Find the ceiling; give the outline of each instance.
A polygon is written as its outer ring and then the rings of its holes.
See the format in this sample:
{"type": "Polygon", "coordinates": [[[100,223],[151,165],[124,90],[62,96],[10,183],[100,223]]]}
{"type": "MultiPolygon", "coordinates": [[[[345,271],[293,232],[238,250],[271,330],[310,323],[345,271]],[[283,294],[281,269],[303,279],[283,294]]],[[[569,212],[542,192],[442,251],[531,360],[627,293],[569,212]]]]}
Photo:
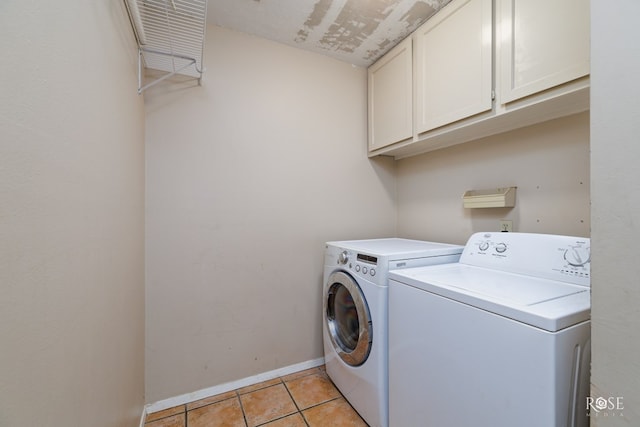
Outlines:
{"type": "Polygon", "coordinates": [[[207,7],[207,23],[253,35],[322,54],[359,66],[367,67],[417,28],[450,0],[209,0],[207,7]]]}

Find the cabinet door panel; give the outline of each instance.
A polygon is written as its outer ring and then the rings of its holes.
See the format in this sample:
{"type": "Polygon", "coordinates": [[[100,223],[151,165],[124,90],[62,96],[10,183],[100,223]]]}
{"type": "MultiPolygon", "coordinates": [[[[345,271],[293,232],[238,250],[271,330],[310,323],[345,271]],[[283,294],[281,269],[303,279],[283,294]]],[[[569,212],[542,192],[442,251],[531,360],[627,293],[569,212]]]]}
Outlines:
{"type": "Polygon", "coordinates": [[[426,23],[418,30],[415,37],[416,51],[416,125],[418,134],[491,109],[492,105],[491,93],[492,87],[492,0],[454,0],[426,23]]]}
{"type": "Polygon", "coordinates": [[[502,88],[501,102],[506,103],[559,85],[589,74],[589,19],[589,0],[501,0],[500,17],[500,29],[502,36],[501,55],[502,88]]]}
{"type": "Polygon", "coordinates": [[[369,100],[368,98],[369,147],[370,151],[387,146],[396,142],[411,138],[413,134],[413,112],[412,53],[412,41],[410,37],[402,42],[369,68],[368,72],[369,100]]]}

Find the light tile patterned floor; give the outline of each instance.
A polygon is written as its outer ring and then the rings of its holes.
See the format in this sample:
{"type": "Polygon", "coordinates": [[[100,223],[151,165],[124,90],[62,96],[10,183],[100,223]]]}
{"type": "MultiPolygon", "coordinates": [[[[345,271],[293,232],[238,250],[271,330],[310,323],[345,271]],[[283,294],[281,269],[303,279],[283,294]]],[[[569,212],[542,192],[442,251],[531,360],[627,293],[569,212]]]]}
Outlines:
{"type": "Polygon", "coordinates": [[[367,427],[367,425],[353,409],[328,378],[323,367],[310,369],[194,402],[147,415],[145,427],[313,427],[367,427]]]}

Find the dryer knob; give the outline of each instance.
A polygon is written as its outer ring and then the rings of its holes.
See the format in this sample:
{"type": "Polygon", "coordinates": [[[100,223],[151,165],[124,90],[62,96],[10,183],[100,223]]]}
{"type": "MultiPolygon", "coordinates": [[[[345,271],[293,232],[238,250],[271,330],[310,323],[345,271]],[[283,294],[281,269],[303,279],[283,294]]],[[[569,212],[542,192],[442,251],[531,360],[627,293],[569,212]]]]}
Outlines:
{"type": "Polygon", "coordinates": [[[348,259],[348,255],[347,251],[343,251],[339,254],[338,259],[338,263],[343,265],[347,263],[348,259]]]}

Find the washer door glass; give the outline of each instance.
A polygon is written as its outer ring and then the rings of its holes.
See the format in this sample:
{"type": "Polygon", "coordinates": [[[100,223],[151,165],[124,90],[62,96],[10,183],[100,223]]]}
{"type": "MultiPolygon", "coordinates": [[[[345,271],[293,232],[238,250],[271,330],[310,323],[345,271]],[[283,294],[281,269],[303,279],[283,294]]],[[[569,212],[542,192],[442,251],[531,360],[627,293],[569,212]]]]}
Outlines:
{"type": "Polygon", "coordinates": [[[352,366],[359,366],[365,362],[371,350],[372,336],[372,324],[369,310],[365,299],[360,288],[354,279],[344,272],[335,272],[329,278],[327,285],[327,294],[325,298],[325,319],[331,341],[336,352],[344,362],[352,366]]]}

